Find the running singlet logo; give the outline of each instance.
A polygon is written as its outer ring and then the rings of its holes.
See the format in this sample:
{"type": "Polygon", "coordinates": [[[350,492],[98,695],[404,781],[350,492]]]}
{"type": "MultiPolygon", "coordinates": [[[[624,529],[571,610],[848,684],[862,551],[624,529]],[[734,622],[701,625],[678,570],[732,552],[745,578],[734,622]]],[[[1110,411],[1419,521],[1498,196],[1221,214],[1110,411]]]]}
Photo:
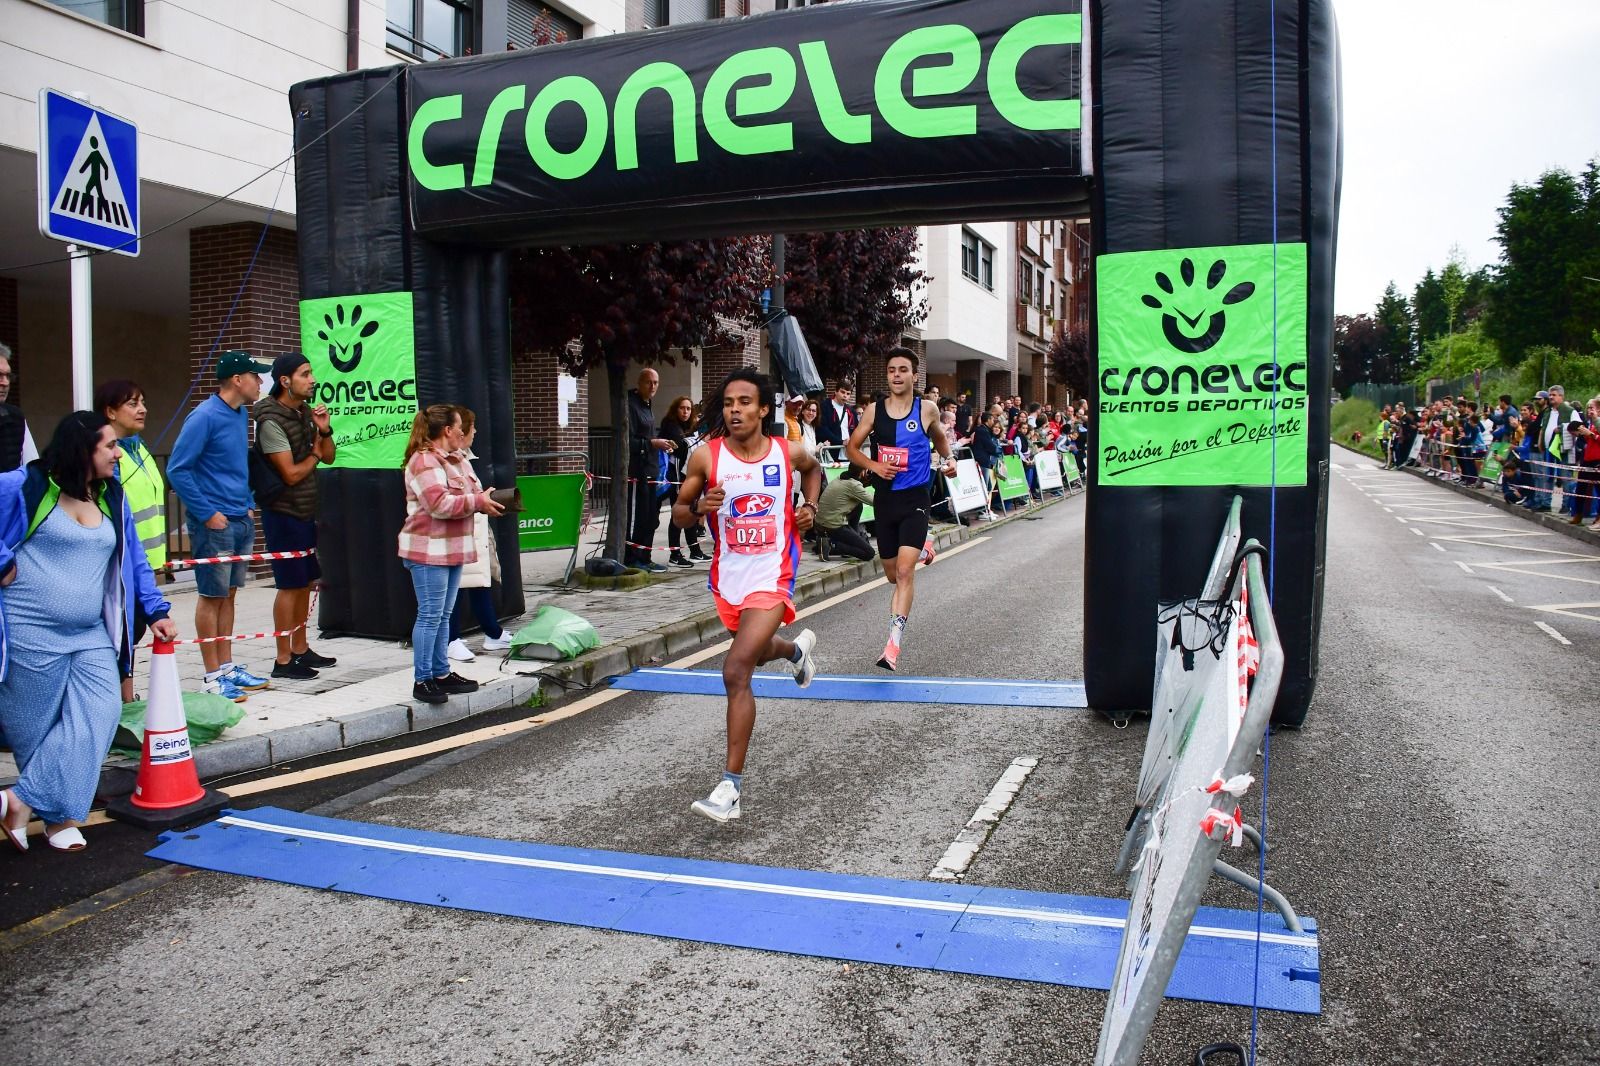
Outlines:
{"type": "Polygon", "coordinates": [[[774,511],[777,500],[772,494],[752,493],[733,498],[724,524],[727,548],[736,554],[753,555],[778,551],[778,518],[774,511]]]}

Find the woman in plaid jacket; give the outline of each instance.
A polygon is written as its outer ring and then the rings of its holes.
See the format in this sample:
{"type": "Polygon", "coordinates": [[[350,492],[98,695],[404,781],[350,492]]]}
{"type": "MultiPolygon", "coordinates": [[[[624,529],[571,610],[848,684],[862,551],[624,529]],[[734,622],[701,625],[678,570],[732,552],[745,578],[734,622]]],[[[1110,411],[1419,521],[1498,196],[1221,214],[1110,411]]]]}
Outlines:
{"type": "Polygon", "coordinates": [[[406,449],[405,480],[408,513],[399,535],[399,557],[411,575],[417,601],[417,615],[412,634],[414,666],[413,698],[431,704],[444,703],[450,695],[475,691],[479,685],[450,671],[447,656],[449,615],[453,612],[463,565],[477,560],[473,536],[474,514],[501,515],[505,508],[492,499],[493,488],[480,489],[465,460],[456,454],[464,449],[466,440],[457,407],[436,403],[417,413],[406,449]]]}

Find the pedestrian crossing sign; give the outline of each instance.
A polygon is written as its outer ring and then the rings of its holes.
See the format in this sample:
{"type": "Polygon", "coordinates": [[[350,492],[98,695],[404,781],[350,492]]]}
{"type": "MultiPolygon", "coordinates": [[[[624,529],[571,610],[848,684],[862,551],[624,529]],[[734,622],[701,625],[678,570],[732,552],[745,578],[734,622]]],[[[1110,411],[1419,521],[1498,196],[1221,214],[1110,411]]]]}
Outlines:
{"type": "Polygon", "coordinates": [[[56,91],[44,88],[39,94],[40,139],[38,157],[38,176],[40,232],[47,237],[131,256],[139,255],[139,224],[138,129],[133,123],[56,91]]]}

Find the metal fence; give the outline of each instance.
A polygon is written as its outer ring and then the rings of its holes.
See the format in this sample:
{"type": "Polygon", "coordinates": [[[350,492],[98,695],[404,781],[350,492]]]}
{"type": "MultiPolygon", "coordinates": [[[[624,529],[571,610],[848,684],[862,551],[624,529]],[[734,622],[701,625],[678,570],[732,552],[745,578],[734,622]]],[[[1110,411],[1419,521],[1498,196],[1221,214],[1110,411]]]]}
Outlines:
{"type": "Polygon", "coordinates": [[[1369,382],[1361,382],[1350,385],[1350,398],[1366,399],[1380,409],[1383,405],[1403,404],[1411,408],[1417,405],[1417,391],[1414,386],[1403,384],[1377,384],[1369,382]]]}

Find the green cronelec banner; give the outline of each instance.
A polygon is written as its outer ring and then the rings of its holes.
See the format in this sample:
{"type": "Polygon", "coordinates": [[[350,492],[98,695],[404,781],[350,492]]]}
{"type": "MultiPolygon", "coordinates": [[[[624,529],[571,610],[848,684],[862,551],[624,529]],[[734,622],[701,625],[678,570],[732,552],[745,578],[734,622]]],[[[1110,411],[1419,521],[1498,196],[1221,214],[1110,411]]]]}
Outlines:
{"type": "Polygon", "coordinates": [[[1262,244],[1117,253],[1096,259],[1099,345],[1099,484],[1109,486],[1306,485],[1307,470],[1307,280],[1305,244],[1262,244]]]}
{"type": "Polygon", "coordinates": [[[403,465],[405,447],[417,408],[412,292],[389,292],[304,300],[300,304],[302,350],[312,365],[316,382],[315,403],[325,404],[329,410],[336,448],[335,468],[398,469],[403,465]]]}

